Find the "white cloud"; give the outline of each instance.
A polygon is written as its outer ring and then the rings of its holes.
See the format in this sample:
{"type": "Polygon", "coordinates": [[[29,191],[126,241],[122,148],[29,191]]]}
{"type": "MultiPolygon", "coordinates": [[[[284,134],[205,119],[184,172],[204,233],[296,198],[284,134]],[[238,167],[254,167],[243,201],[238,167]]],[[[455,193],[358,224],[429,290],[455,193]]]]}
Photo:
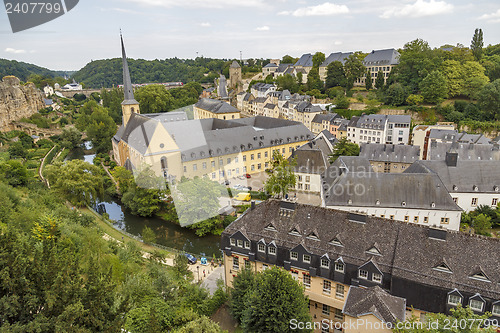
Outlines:
{"type": "Polygon", "coordinates": [[[148,6],[165,7],[169,8],[174,7],[204,8],[216,8],[239,7],[260,7],[266,5],[263,0],[248,0],[244,1],[224,0],[210,0],[212,1],[198,0],[183,1],[173,0],[126,0],[126,1],[148,6]]]}
{"type": "Polygon", "coordinates": [[[449,4],[444,1],[429,0],[431,1],[427,2],[424,0],[418,0],[414,3],[392,8],[385,11],[380,16],[381,18],[404,17],[420,17],[451,13],[455,7],[451,4],[449,4]]]}
{"type": "Polygon", "coordinates": [[[319,5],[299,8],[293,11],[283,11],[278,13],[278,15],[291,15],[296,17],[313,16],[328,16],[349,13],[349,8],[344,5],[338,5],[328,2],[319,5]]]}
{"type": "Polygon", "coordinates": [[[6,48],[5,51],[6,53],[21,54],[22,54],[26,53],[26,50],[10,48],[6,48]]]}
{"type": "Polygon", "coordinates": [[[489,14],[485,14],[478,18],[481,20],[485,20],[489,22],[490,23],[500,23],[500,10],[499,8],[496,12],[489,14]]]}
{"type": "Polygon", "coordinates": [[[209,22],[203,22],[199,24],[201,25],[199,26],[204,27],[211,27],[211,23],[209,22]]]}
{"type": "Polygon", "coordinates": [[[338,45],[336,46],[341,45],[344,43],[341,41],[336,41],[335,40],[334,45],[338,45]]]}
{"type": "Polygon", "coordinates": [[[258,27],[254,30],[259,31],[268,31],[270,30],[269,26],[260,26],[262,27],[258,27]]]}

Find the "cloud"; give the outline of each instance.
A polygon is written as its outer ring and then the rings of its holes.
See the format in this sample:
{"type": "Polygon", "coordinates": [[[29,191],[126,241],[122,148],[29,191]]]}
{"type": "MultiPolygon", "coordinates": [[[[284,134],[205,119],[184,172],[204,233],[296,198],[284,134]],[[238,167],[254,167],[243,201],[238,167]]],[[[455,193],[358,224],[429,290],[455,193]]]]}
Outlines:
{"type": "Polygon", "coordinates": [[[6,53],[21,54],[22,54],[26,53],[26,50],[10,48],[6,48],[5,51],[6,53]]]}
{"type": "Polygon", "coordinates": [[[341,45],[344,43],[341,41],[336,41],[335,40],[334,45],[341,45]]]}
{"type": "Polygon", "coordinates": [[[278,15],[291,15],[296,17],[313,16],[329,16],[349,13],[349,8],[344,5],[338,5],[328,2],[319,5],[299,8],[293,11],[283,11],[278,13],[278,15]]]}
{"type": "Polygon", "coordinates": [[[171,8],[174,7],[204,8],[214,8],[241,7],[261,7],[266,5],[263,0],[248,0],[244,1],[224,0],[210,0],[212,1],[198,0],[183,1],[173,0],[125,0],[128,2],[136,3],[140,5],[171,8]]]}
{"type": "Polygon", "coordinates": [[[444,1],[429,0],[431,1],[427,2],[424,0],[418,0],[414,3],[392,8],[385,11],[379,16],[384,19],[395,17],[421,17],[430,16],[449,13],[453,11],[454,7],[452,4],[449,4],[444,1]]]}
{"type": "Polygon", "coordinates": [[[203,22],[199,24],[201,25],[199,26],[204,27],[211,27],[211,23],[209,22],[203,22]]]}
{"type": "Polygon", "coordinates": [[[260,26],[262,27],[258,27],[254,30],[259,31],[268,31],[270,30],[269,26],[260,26]]]}
{"type": "Polygon", "coordinates": [[[490,23],[500,23],[500,10],[499,8],[496,12],[489,14],[485,14],[478,18],[481,20],[485,20],[490,23]]]}

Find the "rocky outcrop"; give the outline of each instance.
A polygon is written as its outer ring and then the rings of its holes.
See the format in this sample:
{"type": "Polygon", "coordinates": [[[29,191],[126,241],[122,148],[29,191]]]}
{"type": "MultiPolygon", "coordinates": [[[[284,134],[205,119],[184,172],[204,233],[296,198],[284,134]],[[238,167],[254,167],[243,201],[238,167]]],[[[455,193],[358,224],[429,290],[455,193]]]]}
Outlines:
{"type": "Polygon", "coordinates": [[[41,91],[37,89],[33,83],[28,83],[24,85],[20,84],[20,80],[16,77],[12,76],[5,76],[0,84],[0,131],[8,131],[13,129],[13,122],[25,117],[29,117],[34,114],[44,107],[43,95],[41,91]]]}

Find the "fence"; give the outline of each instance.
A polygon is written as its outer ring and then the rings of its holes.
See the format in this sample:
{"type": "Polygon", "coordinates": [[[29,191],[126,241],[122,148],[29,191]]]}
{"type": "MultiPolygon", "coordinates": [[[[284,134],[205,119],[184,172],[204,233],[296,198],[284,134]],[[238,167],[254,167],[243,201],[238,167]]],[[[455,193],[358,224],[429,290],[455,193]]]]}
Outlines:
{"type": "MultiPolygon", "coordinates": [[[[119,232],[127,236],[140,242],[144,243],[143,239],[136,235],[131,234],[123,230],[115,228],[113,224],[89,206],[87,207],[91,213],[92,213],[102,221],[119,232]]],[[[181,250],[169,247],[154,243],[146,243],[149,245],[156,248],[164,250],[171,253],[176,254],[187,253],[181,250]]],[[[214,257],[203,254],[197,253],[189,253],[199,258],[203,257],[207,258],[207,262],[212,260],[216,261],[221,258],[214,257]]]]}

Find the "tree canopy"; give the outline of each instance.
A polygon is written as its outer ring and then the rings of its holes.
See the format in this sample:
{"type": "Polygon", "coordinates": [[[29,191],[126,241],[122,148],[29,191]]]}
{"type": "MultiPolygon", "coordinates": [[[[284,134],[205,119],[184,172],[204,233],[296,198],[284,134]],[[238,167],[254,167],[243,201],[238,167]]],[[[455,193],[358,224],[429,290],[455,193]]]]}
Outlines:
{"type": "Polygon", "coordinates": [[[295,163],[294,159],[290,161],[284,158],[279,152],[279,150],[275,150],[272,155],[272,159],[270,162],[270,169],[266,170],[269,176],[264,185],[265,192],[271,195],[277,195],[282,197],[286,196],[290,188],[294,187],[296,183],[296,177],[294,173],[292,168],[295,163]]]}
{"type": "Polygon", "coordinates": [[[331,163],[333,163],[338,157],[343,156],[358,156],[360,151],[360,147],[357,144],[349,142],[346,137],[343,137],[335,146],[332,153],[329,157],[330,164],[331,163]]]}

